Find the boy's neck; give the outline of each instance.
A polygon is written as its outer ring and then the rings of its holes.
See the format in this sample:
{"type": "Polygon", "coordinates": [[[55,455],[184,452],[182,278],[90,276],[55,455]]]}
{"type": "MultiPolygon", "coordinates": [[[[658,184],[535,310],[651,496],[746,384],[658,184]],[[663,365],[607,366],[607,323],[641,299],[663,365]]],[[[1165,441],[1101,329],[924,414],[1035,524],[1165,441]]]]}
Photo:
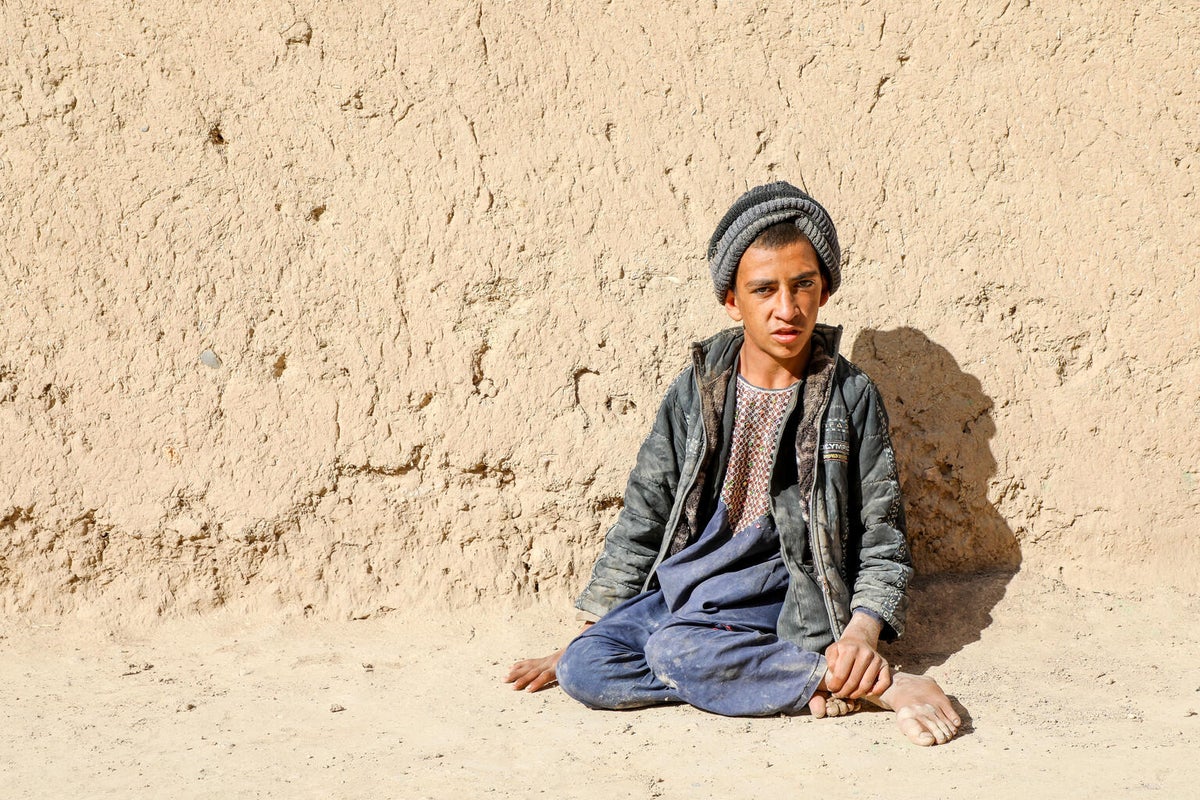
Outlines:
{"type": "Polygon", "coordinates": [[[743,344],[739,359],[738,373],[755,386],[766,389],[780,389],[787,388],[803,379],[812,351],[811,338],[801,353],[794,359],[782,362],[761,351],[743,344]]]}

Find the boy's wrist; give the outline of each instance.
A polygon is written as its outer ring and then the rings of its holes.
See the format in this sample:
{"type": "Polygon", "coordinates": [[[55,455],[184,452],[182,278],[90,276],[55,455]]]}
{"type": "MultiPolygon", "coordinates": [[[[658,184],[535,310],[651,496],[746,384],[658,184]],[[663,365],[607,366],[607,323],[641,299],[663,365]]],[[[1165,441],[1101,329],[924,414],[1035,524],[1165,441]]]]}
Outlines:
{"type": "Polygon", "coordinates": [[[862,609],[856,609],[845,629],[842,638],[856,638],[866,642],[874,649],[878,646],[879,641],[884,625],[880,618],[862,609]]]}

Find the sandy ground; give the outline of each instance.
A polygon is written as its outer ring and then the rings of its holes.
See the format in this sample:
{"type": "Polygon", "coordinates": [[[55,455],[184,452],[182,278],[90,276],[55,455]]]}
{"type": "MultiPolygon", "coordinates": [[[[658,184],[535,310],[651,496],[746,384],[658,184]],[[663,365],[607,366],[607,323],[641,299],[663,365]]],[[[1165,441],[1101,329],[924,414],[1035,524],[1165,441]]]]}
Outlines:
{"type": "Polygon", "coordinates": [[[573,3],[100,0],[73,3],[0,0],[0,403],[0,800],[23,797],[811,797],[1200,797],[1200,637],[1195,624],[1200,501],[1200,336],[1200,190],[1199,16],[1192,1],[764,3],[573,3]],[[687,345],[730,323],[712,293],[702,247],[730,202],[751,184],[786,178],[814,192],[837,218],[846,281],[820,319],[845,326],[844,351],[877,381],[892,419],[914,560],[926,574],[1022,567],[1017,577],[940,580],[917,593],[912,631],[888,659],[940,678],[971,722],[954,744],[922,752],[906,744],[882,712],[841,719],[727,720],[680,708],[616,714],[588,712],[555,690],[521,697],[499,682],[511,661],[559,647],[575,627],[565,595],[587,574],[663,391],[687,361],[687,345]],[[404,612],[414,597],[460,611],[404,612]]]}
{"type": "Polygon", "coordinates": [[[920,750],[903,742],[887,713],[871,712],[840,720],[798,718],[727,719],[680,707],[617,713],[589,712],[554,688],[535,695],[515,694],[499,680],[511,660],[554,648],[574,625],[566,608],[533,608],[514,613],[461,612],[440,618],[400,615],[351,622],[285,621],[217,615],[161,623],[152,630],[107,629],[102,621],[63,621],[50,625],[6,621],[0,648],[5,723],[0,730],[0,795],[14,797],[657,797],[747,797],[802,789],[851,798],[960,797],[1193,797],[1200,770],[1194,757],[1200,742],[1200,636],[1194,626],[1200,598],[1166,592],[1153,596],[1074,592],[1055,582],[1020,575],[936,581],[915,594],[916,624],[906,645],[889,650],[889,659],[938,677],[965,711],[966,731],[948,746],[920,750]],[[928,621],[939,611],[953,623],[936,630],[928,621]]]}

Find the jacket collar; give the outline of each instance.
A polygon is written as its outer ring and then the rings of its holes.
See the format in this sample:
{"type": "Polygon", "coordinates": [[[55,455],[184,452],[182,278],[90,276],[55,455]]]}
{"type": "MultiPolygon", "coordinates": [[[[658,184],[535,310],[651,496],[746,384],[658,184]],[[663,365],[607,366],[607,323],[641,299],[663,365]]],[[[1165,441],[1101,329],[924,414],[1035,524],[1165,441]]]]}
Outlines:
{"type": "MultiPolygon", "coordinates": [[[[744,331],[740,325],[725,329],[702,341],[693,343],[692,348],[693,361],[698,382],[702,388],[711,385],[714,381],[723,376],[728,380],[728,374],[736,363],[744,338],[744,331]]],[[[843,327],[826,325],[818,323],[813,331],[814,353],[821,350],[831,359],[836,360],[839,350],[843,327]]]]}

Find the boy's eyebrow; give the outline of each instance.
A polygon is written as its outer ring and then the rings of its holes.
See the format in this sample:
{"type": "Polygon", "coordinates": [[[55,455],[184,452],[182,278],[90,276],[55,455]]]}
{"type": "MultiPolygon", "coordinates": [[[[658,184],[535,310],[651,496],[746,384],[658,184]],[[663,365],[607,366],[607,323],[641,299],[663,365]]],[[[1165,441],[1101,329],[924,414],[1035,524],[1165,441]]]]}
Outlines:
{"type": "MultiPolygon", "coordinates": [[[[748,289],[773,286],[777,284],[776,280],[772,278],[761,278],[763,279],[752,280],[748,281],[746,285],[748,289]]],[[[819,274],[819,270],[811,270],[787,278],[788,283],[806,279],[811,279],[819,274]]]]}

